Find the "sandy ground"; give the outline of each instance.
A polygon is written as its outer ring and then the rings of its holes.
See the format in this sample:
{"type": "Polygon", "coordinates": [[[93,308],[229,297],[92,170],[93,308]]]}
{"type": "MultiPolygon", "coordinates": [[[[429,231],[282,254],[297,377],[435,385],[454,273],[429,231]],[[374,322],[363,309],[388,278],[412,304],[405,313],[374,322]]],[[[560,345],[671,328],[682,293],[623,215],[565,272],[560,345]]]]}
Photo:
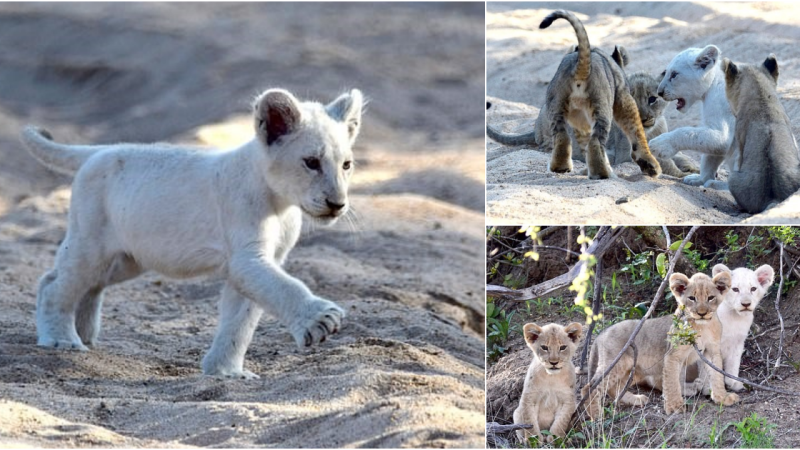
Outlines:
{"type": "Polygon", "coordinates": [[[142,4],[0,4],[0,137],[0,445],[43,447],[219,446],[226,447],[484,447],[483,185],[484,5],[142,4]],[[298,351],[284,327],[268,316],[261,320],[245,366],[262,377],[255,381],[225,381],[201,376],[199,364],[215,333],[219,280],[173,281],[153,273],[107,290],[101,344],[86,354],[37,348],[34,321],[36,280],[50,266],[65,229],[70,179],[45,170],[26,154],[16,138],[22,124],[35,123],[48,127],[58,139],[69,142],[172,141],[229,146],[252,135],[246,114],[251,97],[269,85],[286,87],[302,97],[328,100],[350,86],[361,88],[371,101],[355,151],[358,164],[350,195],[357,216],[330,229],[308,229],[287,261],[287,269],[319,295],[336,300],[349,313],[341,332],[314,350],[298,351]]]}
{"type": "MultiPolygon", "coordinates": [[[[562,20],[545,30],[537,29],[541,20],[554,9],[565,9],[575,12],[585,25],[592,45],[611,52],[615,44],[626,46],[632,58],[627,72],[644,71],[659,74],[677,53],[687,48],[714,44],[721,48],[723,55],[735,61],[760,63],[771,53],[776,53],[780,67],[778,92],[797,136],[800,126],[800,25],[800,5],[789,3],[687,3],[681,2],[561,3],[489,3],[487,7],[487,99],[494,104],[486,114],[487,122],[502,131],[518,133],[530,131],[544,101],[546,89],[566,50],[577,42],[572,28],[562,20]]],[[[720,223],[752,222],[757,223],[797,222],[800,218],[800,195],[792,196],[775,209],[754,217],[740,211],[730,193],[689,186],[667,176],[655,180],[642,175],[634,162],[615,167],[619,179],[594,181],[575,173],[586,166],[576,161],[574,173],[556,174],[548,172],[549,153],[523,147],[505,147],[488,139],[487,144],[487,222],[497,224],[534,221],[541,224],[593,223],[597,224],[720,223]]],[[[700,107],[696,105],[683,115],[671,104],[665,113],[670,129],[700,124],[700,107]]],[[[699,162],[699,155],[688,152],[699,162]]]]}

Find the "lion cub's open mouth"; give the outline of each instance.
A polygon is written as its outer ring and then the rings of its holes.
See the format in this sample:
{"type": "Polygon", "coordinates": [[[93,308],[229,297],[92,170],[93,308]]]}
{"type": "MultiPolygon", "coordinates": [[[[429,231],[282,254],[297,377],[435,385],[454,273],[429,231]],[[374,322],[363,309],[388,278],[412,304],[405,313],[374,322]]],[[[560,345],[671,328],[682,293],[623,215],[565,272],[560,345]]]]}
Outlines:
{"type": "Polygon", "coordinates": [[[678,98],[677,100],[677,104],[676,106],[677,110],[681,110],[685,107],[686,103],[685,99],[681,98],[678,98]]]}

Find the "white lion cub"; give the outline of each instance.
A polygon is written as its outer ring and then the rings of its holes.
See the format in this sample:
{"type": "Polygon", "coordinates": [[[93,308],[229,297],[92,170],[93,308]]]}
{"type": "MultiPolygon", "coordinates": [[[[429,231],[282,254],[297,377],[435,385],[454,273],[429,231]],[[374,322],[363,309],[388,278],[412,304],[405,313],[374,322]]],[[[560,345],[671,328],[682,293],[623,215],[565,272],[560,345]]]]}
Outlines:
{"type": "Polygon", "coordinates": [[[211,274],[226,278],[219,308],[219,328],[212,345],[202,364],[204,374],[228,377],[258,378],[243,368],[245,354],[263,309],[287,326],[298,345],[311,346],[338,331],[345,312],[334,303],[314,295],[302,282],[290,276],[280,267],[300,235],[302,212],[325,224],[331,224],[348,211],[348,183],[352,173],[352,145],[360,130],[363,94],[354,89],[327,105],[299,101],[286,90],[272,89],[261,94],[254,103],[255,138],[234,150],[207,152],[158,144],[123,144],[88,146],[55,144],[48,133],[28,126],[22,133],[22,141],[38,160],[54,170],[75,174],[66,236],[57,252],[55,267],[39,280],[36,320],[39,346],[84,350],[97,342],[103,288],[135,277],[149,269],[171,277],[182,278],[211,274]]]}
{"type": "MultiPolygon", "coordinates": [[[[711,272],[714,276],[725,271],[730,271],[732,275],[731,289],[725,296],[724,300],[717,309],[717,315],[722,325],[721,349],[723,361],[723,370],[735,376],[739,376],[739,369],[745,342],[754,318],[753,313],[760,301],[766,294],[774,281],[774,269],[768,265],[762,265],[754,271],[743,267],[732,271],[723,264],[716,264],[711,272]]],[[[710,390],[709,379],[706,375],[709,370],[703,363],[698,363],[699,375],[694,384],[686,383],[685,395],[692,396],[701,390],[707,396],[710,390]]],[[[731,391],[741,391],[744,387],[742,383],[729,378],[725,378],[725,384],[731,391]]]]}
{"type": "Polygon", "coordinates": [[[671,158],[680,151],[693,150],[702,153],[699,174],[692,174],[683,178],[684,182],[691,185],[720,189],[728,189],[727,183],[715,180],[717,170],[726,157],[733,141],[735,118],[726,96],[725,87],[725,75],[721,68],[721,54],[719,48],[713,45],[702,48],[689,48],[676,55],[666,68],[663,79],[659,85],[658,95],[668,101],[677,100],[677,111],[686,112],[696,101],[702,101],[702,125],[698,127],[682,127],[663,134],[649,141],[650,148],[658,158],[671,158]]]}

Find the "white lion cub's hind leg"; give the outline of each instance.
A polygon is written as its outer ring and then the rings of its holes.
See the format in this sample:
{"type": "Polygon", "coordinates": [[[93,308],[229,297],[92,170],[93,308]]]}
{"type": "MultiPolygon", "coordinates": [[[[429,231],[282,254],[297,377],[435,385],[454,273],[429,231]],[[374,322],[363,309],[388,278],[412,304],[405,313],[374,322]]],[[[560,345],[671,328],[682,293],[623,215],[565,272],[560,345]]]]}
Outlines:
{"type": "Polygon", "coordinates": [[[243,368],[245,355],[263,311],[259,306],[237,293],[233,288],[226,284],[223,289],[219,307],[219,328],[209,351],[202,361],[202,368],[205,375],[233,378],[253,379],[260,378],[255,374],[243,368]]]}

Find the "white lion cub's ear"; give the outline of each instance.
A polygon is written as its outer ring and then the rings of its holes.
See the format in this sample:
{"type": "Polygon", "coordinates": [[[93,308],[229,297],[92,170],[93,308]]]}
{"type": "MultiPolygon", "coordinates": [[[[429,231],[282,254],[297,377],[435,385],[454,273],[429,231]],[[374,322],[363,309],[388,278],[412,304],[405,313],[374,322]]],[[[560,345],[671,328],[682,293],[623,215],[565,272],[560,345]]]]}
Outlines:
{"type": "Polygon", "coordinates": [[[697,57],[695,61],[695,66],[705,71],[709,66],[714,66],[719,58],[721,53],[718,47],[713,45],[709,45],[702,49],[700,53],[697,57]]]}
{"type": "Polygon", "coordinates": [[[256,100],[254,107],[255,120],[258,137],[268,146],[272,145],[282,137],[295,131],[301,120],[301,114],[299,102],[290,92],[282,89],[270,89],[261,94],[256,100]]]}
{"type": "Polygon", "coordinates": [[[772,267],[768,265],[763,265],[756,269],[755,274],[760,285],[765,289],[769,288],[773,284],[774,280],[774,271],[772,267]]]}
{"type": "Polygon", "coordinates": [[[338,121],[347,124],[350,143],[354,142],[360,130],[362,110],[363,108],[363,97],[361,91],[357,89],[353,89],[348,93],[342,94],[335,100],[325,107],[329,116],[338,121]]]}

